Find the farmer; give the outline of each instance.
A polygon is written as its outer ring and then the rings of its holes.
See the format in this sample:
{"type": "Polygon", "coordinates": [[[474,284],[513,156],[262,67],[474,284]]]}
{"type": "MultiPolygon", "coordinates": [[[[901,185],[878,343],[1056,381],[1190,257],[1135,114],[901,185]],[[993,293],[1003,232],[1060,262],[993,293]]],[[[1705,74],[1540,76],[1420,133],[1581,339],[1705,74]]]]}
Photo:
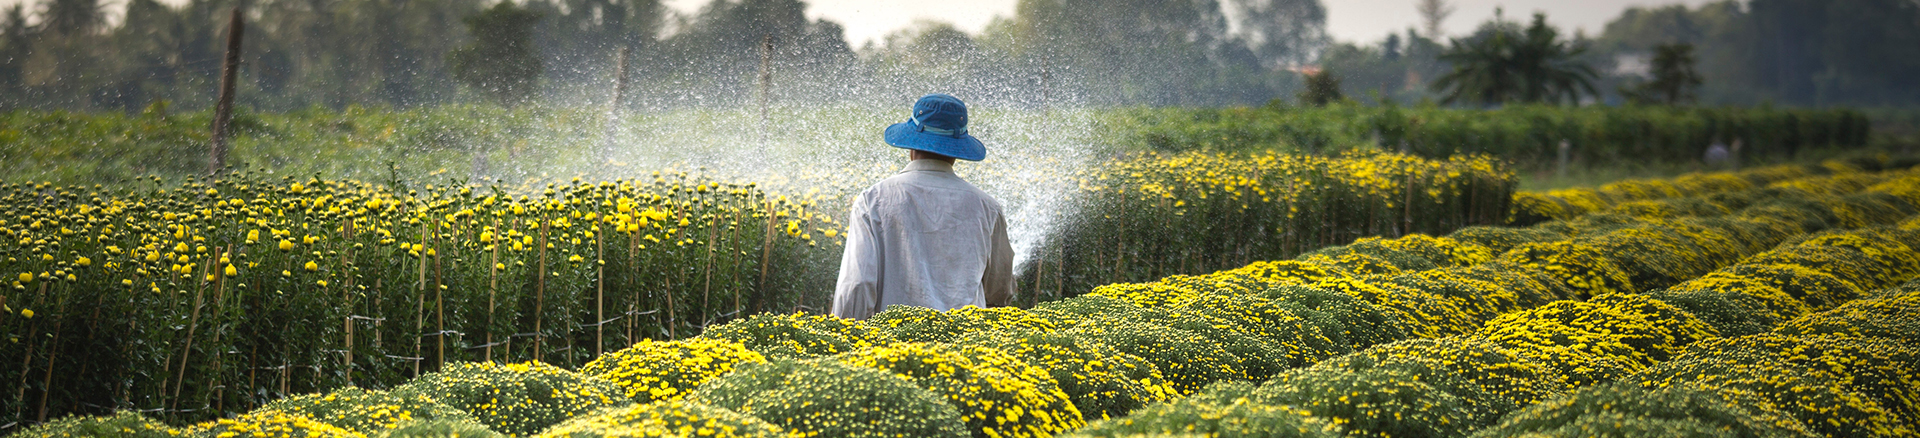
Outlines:
{"type": "Polygon", "coordinates": [[[902,170],[860,194],[850,209],[845,247],[831,313],[842,318],[865,319],[890,305],[920,306],[944,311],[970,305],[984,307],[1008,305],[1012,296],[1012,252],[1001,205],[996,199],[954,174],[954,160],[980,161],[986,157],[985,145],[967,133],[967,109],[962,101],[947,94],[930,94],[914,103],[910,120],[889,126],[883,133],[887,144],[908,150],[909,163],[902,170]]]}

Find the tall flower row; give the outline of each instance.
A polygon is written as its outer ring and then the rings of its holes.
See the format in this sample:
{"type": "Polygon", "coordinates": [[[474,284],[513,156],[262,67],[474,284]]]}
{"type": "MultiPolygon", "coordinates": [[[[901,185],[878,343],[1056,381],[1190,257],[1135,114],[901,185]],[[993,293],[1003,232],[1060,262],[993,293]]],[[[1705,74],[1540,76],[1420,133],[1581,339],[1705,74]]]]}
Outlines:
{"type": "Polygon", "coordinates": [[[1037,300],[1071,296],[1105,283],[1145,281],[1169,275],[1202,273],[1239,266],[1255,261],[1287,258],[1315,248],[1345,243],[1366,236],[1448,232],[1461,227],[1504,223],[1515,182],[1514,174],[1493,158],[1475,155],[1436,160],[1397,154],[1351,154],[1335,157],[1284,154],[1150,153],[1111,161],[1075,177],[1081,187],[1070,200],[1062,226],[1054,227],[1022,268],[1020,289],[1037,300]]]}
{"type": "Polygon", "coordinates": [[[389,386],[456,361],[539,361],[571,367],[644,339],[691,336],[723,315],[794,308],[829,281],[816,266],[832,263],[839,225],[812,209],[813,200],[765,194],[755,186],[669,173],[637,180],[536,186],[517,196],[502,187],[379,184],[242,175],[169,187],[157,183],[114,188],[11,184],[0,186],[0,294],[1,349],[0,418],[31,423],[69,412],[114,408],[150,411],[171,419],[214,417],[289,395],[349,385],[389,386]]]}

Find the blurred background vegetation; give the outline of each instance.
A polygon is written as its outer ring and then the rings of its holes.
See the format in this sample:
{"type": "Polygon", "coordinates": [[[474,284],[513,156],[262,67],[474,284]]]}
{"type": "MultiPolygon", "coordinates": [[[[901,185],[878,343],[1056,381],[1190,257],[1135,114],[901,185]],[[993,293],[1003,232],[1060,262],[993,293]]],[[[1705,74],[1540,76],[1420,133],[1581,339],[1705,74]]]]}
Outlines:
{"type": "MultiPolygon", "coordinates": [[[[1626,9],[1597,35],[1568,32],[1503,14],[1456,39],[1440,36],[1437,22],[1454,8],[1439,0],[1421,9],[1431,24],[1371,42],[1335,42],[1326,34],[1326,8],[1316,0],[1101,1],[1083,0],[1022,0],[1014,13],[971,35],[943,22],[923,21],[874,43],[853,47],[835,22],[809,19],[800,0],[715,0],[691,14],[676,12],[656,0],[532,0],[495,5],[487,0],[258,0],[245,5],[247,21],[240,102],[259,111],[286,111],[317,106],[337,110],[351,105],[409,107],[487,101],[488,87],[464,87],[459,52],[489,53],[491,63],[468,63],[471,70],[515,63],[533,100],[564,105],[606,103],[618,49],[633,50],[631,108],[729,107],[753,103],[762,44],[771,43],[775,103],[810,103],[825,100],[897,103],[930,88],[944,90],[990,105],[1254,105],[1295,98],[1311,74],[1325,72],[1337,79],[1341,96],[1372,103],[1379,96],[1407,104],[1459,95],[1453,87],[1433,87],[1462,68],[1501,60],[1474,60],[1485,48],[1531,51],[1550,65],[1591,73],[1566,100],[1611,103],[1634,101],[1657,76],[1662,46],[1689,64],[1680,84],[1698,84],[1680,100],[1711,105],[1902,106],[1920,103],[1920,6],[1904,0],[1748,0],[1626,9]]],[[[146,0],[24,0],[0,16],[0,108],[139,111],[161,100],[190,110],[212,105],[227,12],[237,0],[190,0],[177,6],[146,0]]],[[[1507,97],[1492,99],[1452,99],[1466,105],[1498,103],[1507,97]]],[[[1536,102],[1547,95],[1521,94],[1511,99],[1536,102]]]]}

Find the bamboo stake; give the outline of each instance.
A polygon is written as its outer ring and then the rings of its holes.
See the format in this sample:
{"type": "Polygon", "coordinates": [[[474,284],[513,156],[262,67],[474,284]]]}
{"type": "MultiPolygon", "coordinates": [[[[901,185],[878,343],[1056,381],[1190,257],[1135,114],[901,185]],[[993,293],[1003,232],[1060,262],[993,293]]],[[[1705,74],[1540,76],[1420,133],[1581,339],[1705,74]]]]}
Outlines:
{"type": "Polygon", "coordinates": [[[219,174],[226,164],[228,134],[235,91],[235,87],[241,55],[241,45],[244,28],[241,8],[237,6],[231,10],[225,53],[223,60],[219,92],[215,108],[209,166],[209,175],[219,174]]]}
{"type": "Polygon", "coordinates": [[[754,312],[759,312],[762,304],[768,295],[766,282],[771,250],[773,246],[775,219],[773,202],[769,200],[765,202],[766,206],[762,213],[767,217],[763,241],[763,250],[759,268],[759,279],[758,296],[754,301],[754,312]]]}
{"type": "MultiPolygon", "coordinates": [[[[486,334],[485,360],[489,362],[493,360],[492,350],[495,342],[492,330],[495,324],[496,298],[498,286],[499,246],[500,239],[496,238],[494,242],[488,243],[492,247],[490,261],[487,267],[489,274],[488,314],[486,334]]],[[[494,232],[504,235],[500,229],[500,221],[496,219],[494,225],[494,232]]]]}
{"type": "Polygon", "coordinates": [[[712,309],[710,302],[711,298],[712,267],[717,245],[718,223],[718,218],[716,217],[710,219],[707,259],[703,268],[704,272],[703,295],[703,311],[711,315],[712,309]]]}
{"type": "Polygon", "coordinates": [[[435,221],[435,232],[429,248],[432,253],[434,268],[434,285],[436,320],[436,337],[437,349],[435,370],[439,368],[445,363],[445,352],[446,348],[445,335],[444,293],[445,287],[441,253],[438,249],[440,241],[439,222],[435,221]]]}
{"type": "MultiPolygon", "coordinates": [[[[418,264],[416,282],[416,322],[412,336],[415,348],[410,360],[413,362],[413,376],[418,377],[420,375],[423,352],[423,340],[425,300],[426,276],[426,266],[427,258],[424,253],[418,253],[418,264]]],[[[421,226],[420,241],[424,243],[427,239],[427,224],[423,222],[421,226]]]]}
{"type": "MultiPolygon", "coordinates": [[[[596,313],[595,336],[596,340],[595,355],[597,357],[603,354],[604,340],[604,291],[605,287],[604,266],[604,248],[602,232],[594,232],[595,243],[596,291],[595,301],[596,313]]],[[[627,50],[623,49],[622,54],[623,62],[626,56],[627,50]]],[[[592,229],[598,231],[599,226],[595,224],[592,229]]],[[[624,71],[624,61],[622,67],[624,71]]]]}
{"type": "Polygon", "coordinates": [[[190,355],[202,303],[205,282],[196,282],[197,286],[191,314],[188,334],[182,350],[182,356],[177,374],[176,383],[173,387],[174,391],[171,408],[175,410],[179,409],[179,398],[184,386],[184,376],[190,355]]]}
{"type": "Polygon", "coordinates": [[[549,221],[542,217],[539,224],[539,265],[537,270],[536,295],[535,329],[534,336],[535,340],[533,355],[535,361],[542,360],[544,337],[543,327],[544,307],[544,288],[546,276],[549,221]]]}

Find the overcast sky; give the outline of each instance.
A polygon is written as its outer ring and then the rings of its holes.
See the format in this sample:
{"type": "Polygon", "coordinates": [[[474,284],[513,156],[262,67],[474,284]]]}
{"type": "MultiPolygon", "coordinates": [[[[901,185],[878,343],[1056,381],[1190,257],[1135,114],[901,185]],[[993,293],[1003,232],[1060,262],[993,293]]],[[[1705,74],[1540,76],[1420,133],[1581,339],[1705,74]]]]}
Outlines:
{"type": "MultiPolygon", "coordinates": [[[[808,14],[810,18],[825,18],[839,23],[846,28],[848,41],[856,48],[871,40],[878,40],[891,31],[905,27],[922,18],[949,22],[968,32],[977,33],[996,16],[1012,16],[1017,0],[810,0],[808,14]]],[[[1598,35],[1606,22],[1628,7],[1680,3],[1696,6],[1709,0],[1450,0],[1457,10],[1443,26],[1448,33],[1456,35],[1470,31],[1478,24],[1492,17],[1496,6],[1505,6],[1507,16],[1516,20],[1526,20],[1535,11],[1546,12],[1550,22],[1564,29],[1575,28],[1584,29],[1591,35],[1598,35]]],[[[1420,18],[1414,8],[1415,0],[1322,0],[1328,11],[1328,31],[1336,40],[1373,42],[1417,24],[1420,18]]],[[[711,0],[664,0],[671,8],[691,14],[711,0]]]]}

